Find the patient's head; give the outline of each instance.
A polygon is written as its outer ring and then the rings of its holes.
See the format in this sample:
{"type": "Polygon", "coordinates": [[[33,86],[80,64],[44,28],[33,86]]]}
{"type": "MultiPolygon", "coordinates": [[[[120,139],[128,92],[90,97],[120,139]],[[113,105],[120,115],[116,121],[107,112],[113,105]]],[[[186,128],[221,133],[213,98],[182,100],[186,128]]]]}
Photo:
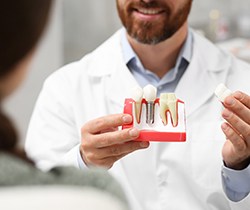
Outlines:
{"type": "Polygon", "coordinates": [[[48,17],[51,0],[9,0],[7,1],[2,1],[0,8],[0,77],[0,97],[2,98],[9,93],[19,82],[19,77],[22,78],[31,57],[34,48],[43,30],[48,17]]]}
{"type": "MultiPolygon", "coordinates": [[[[16,89],[23,79],[27,70],[37,43],[45,27],[48,18],[52,0],[8,0],[1,2],[0,11],[0,102],[15,89],[16,89]]],[[[17,139],[15,131],[12,125],[6,116],[2,112],[0,108],[0,150],[4,151],[8,151],[12,153],[18,153],[15,147],[17,139]]]]}

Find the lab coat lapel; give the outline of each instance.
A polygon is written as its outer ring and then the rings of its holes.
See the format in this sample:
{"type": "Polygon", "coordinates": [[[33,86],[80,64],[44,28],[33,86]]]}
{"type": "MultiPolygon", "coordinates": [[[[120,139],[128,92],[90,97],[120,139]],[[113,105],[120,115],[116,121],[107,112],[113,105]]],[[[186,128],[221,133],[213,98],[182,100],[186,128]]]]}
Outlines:
{"type": "Polygon", "coordinates": [[[106,106],[108,113],[118,113],[123,111],[124,102],[125,98],[130,97],[130,91],[133,86],[137,85],[136,81],[130,72],[123,60],[122,50],[120,45],[121,35],[121,30],[116,33],[100,47],[98,51],[95,51],[96,55],[95,56],[99,58],[99,62],[94,62],[93,66],[89,69],[88,74],[89,76],[101,79],[101,89],[103,87],[106,106]]]}
{"type": "MultiPolygon", "coordinates": [[[[205,103],[209,98],[214,96],[214,90],[219,83],[225,83],[230,65],[231,65],[231,60],[229,56],[222,53],[215,46],[205,39],[194,33],[194,39],[193,56],[188,68],[184,74],[176,88],[175,92],[178,98],[184,101],[186,105],[186,112],[187,117],[205,103]]],[[[108,49],[112,46],[110,50],[112,55],[111,60],[109,55],[107,59],[109,65],[108,72],[110,72],[106,75],[103,88],[105,89],[105,96],[110,108],[109,112],[111,113],[122,112],[124,104],[124,99],[130,97],[130,92],[131,88],[138,84],[129,70],[123,60],[121,49],[118,43],[120,40],[119,34],[117,34],[114,42],[110,43],[108,49]]]]}
{"type": "Polygon", "coordinates": [[[225,83],[227,76],[231,60],[226,56],[222,55],[220,51],[216,47],[206,40],[194,34],[194,41],[193,56],[188,68],[184,74],[176,88],[175,92],[178,98],[179,98],[185,102],[186,109],[186,113],[187,117],[209,100],[210,97],[214,97],[214,91],[216,87],[219,83],[225,83]]]}
{"type": "Polygon", "coordinates": [[[138,85],[136,81],[131,73],[127,67],[122,61],[120,62],[118,61],[114,71],[110,76],[109,82],[105,85],[107,85],[106,97],[111,106],[115,104],[121,108],[123,108],[124,104],[125,98],[129,98],[131,94],[131,88],[137,85],[138,85]]]}

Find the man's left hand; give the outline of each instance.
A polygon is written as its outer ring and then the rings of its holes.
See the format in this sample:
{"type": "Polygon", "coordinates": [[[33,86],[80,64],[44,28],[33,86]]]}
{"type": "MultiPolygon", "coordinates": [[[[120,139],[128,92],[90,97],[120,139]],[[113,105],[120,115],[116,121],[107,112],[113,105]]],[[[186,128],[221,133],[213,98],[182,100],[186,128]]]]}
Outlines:
{"type": "Polygon", "coordinates": [[[238,91],[225,98],[224,105],[225,109],[222,112],[222,117],[227,121],[222,124],[221,128],[226,136],[227,141],[225,143],[223,147],[222,152],[223,159],[227,167],[237,170],[241,170],[247,167],[250,163],[250,96],[242,92],[238,91]]]}

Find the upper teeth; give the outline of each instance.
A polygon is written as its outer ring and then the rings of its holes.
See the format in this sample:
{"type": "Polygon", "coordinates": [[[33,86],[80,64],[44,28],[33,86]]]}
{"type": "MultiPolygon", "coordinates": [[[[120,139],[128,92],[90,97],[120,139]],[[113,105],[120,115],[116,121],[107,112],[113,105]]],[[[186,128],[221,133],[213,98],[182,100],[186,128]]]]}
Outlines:
{"type": "Polygon", "coordinates": [[[148,9],[138,9],[139,12],[145,14],[152,15],[160,13],[160,10],[148,9]]]}
{"type": "Polygon", "coordinates": [[[167,111],[169,111],[171,115],[172,124],[174,127],[177,126],[178,122],[177,107],[177,99],[174,93],[162,93],[160,96],[160,115],[162,119],[164,125],[166,125],[168,124],[167,117],[167,111]]]}

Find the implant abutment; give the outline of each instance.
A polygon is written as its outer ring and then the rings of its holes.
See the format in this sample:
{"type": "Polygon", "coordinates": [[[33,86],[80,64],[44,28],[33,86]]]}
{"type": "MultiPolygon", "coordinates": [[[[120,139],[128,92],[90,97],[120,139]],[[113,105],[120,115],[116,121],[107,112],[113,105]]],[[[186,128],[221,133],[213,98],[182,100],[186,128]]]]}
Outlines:
{"type": "Polygon", "coordinates": [[[146,109],[146,123],[148,124],[152,124],[154,123],[155,115],[155,107],[154,102],[147,102],[146,109]]]}

